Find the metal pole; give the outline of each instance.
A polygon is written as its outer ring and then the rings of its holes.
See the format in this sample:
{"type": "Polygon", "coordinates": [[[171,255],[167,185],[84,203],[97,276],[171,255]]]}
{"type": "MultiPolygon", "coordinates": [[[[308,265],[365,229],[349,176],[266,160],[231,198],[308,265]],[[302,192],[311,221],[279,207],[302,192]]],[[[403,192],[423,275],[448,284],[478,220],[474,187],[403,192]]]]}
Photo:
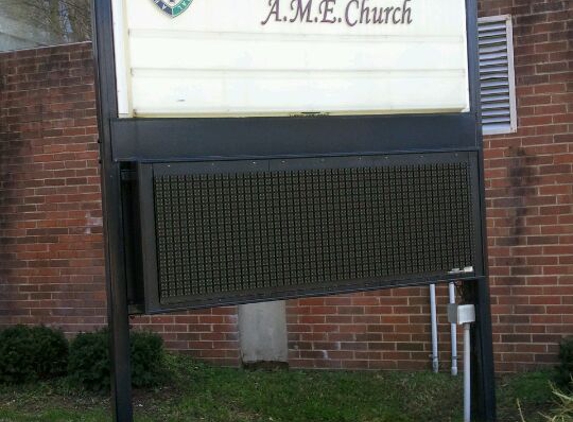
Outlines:
{"type": "Polygon", "coordinates": [[[471,347],[470,326],[469,322],[464,325],[464,393],[464,422],[471,422],[471,347]]]}
{"type": "Polygon", "coordinates": [[[112,11],[111,0],[94,0],[92,19],[94,33],[93,40],[94,57],[96,65],[96,86],[100,143],[100,151],[102,190],[102,201],[104,222],[108,318],[110,337],[112,411],[114,422],[133,422],[131,387],[130,354],[129,323],[123,243],[120,166],[112,157],[112,143],[110,127],[110,120],[118,117],[114,59],[112,11]]]}
{"type": "Polygon", "coordinates": [[[495,385],[490,307],[487,279],[463,281],[463,299],[465,303],[472,303],[475,307],[475,320],[470,329],[471,391],[471,407],[473,420],[483,422],[496,422],[495,385]]]}
{"type": "Polygon", "coordinates": [[[436,303],[436,288],[435,284],[430,284],[431,325],[432,349],[432,368],[434,373],[438,373],[439,369],[438,346],[438,330],[437,326],[436,303]]]}
{"type": "Polygon", "coordinates": [[[494,363],[493,358],[492,329],[491,322],[489,288],[486,280],[476,280],[476,281],[466,283],[470,285],[474,303],[476,307],[476,322],[472,324],[471,331],[472,348],[471,352],[472,364],[471,369],[472,375],[472,409],[477,420],[491,422],[496,420],[494,363]]]}
{"type": "MultiPolygon", "coordinates": [[[[451,324],[451,372],[452,376],[457,376],[458,372],[457,343],[457,328],[456,324],[451,324]]],[[[449,304],[456,304],[455,295],[455,283],[451,282],[449,284],[449,304]]]]}
{"type": "Polygon", "coordinates": [[[477,0],[466,0],[467,10],[468,48],[470,76],[470,94],[472,107],[476,120],[475,132],[478,150],[477,172],[480,183],[479,192],[475,192],[476,196],[476,206],[479,202],[481,217],[481,228],[480,233],[476,233],[476,239],[481,245],[482,256],[476,268],[478,274],[485,275],[482,279],[464,282],[466,301],[476,306],[476,321],[472,326],[471,333],[473,349],[472,354],[472,409],[477,420],[481,421],[494,422],[496,417],[495,386],[491,318],[489,290],[487,277],[488,273],[487,229],[486,218],[484,162],[481,121],[480,80],[479,72],[478,15],[477,0]]]}

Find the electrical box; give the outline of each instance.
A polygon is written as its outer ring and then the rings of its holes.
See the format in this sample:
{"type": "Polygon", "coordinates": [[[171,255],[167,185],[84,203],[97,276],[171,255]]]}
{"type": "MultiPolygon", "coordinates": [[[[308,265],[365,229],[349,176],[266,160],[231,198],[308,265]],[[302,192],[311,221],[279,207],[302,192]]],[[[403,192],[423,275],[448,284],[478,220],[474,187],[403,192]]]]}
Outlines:
{"type": "Polygon", "coordinates": [[[475,309],[474,305],[470,304],[459,305],[455,304],[448,304],[448,321],[452,324],[463,325],[463,324],[475,322],[475,309]]]}

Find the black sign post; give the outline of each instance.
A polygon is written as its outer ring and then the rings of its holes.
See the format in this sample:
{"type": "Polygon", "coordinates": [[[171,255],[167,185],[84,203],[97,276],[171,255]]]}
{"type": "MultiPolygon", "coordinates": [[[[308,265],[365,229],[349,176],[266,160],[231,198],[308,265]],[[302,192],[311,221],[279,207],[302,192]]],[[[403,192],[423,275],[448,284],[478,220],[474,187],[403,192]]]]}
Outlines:
{"type": "Polygon", "coordinates": [[[454,281],[462,281],[465,301],[476,305],[476,321],[473,326],[472,413],[476,421],[495,421],[495,398],[491,322],[487,273],[483,160],[479,90],[477,15],[476,0],[466,0],[471,111],[453,114],[377,116],[329,116],[252,118],[118,119],[118,114],[111,0],[94,1],[94,42],[100,129],[109,319],[113,368],[112,383],[114,421],[132,421],[129,351],[129,314],[144,313],[150,314],[234,304],[454,281]]]}
{"type": "Polygon", "coordinates": [[[118,116],[111,4],[111,0],[94,0],[93,5],[92,23],[94,30],[93,45],[96,67],[96,90],[98,105],[99,134],[102,188],[102,199],[104,222],[108,318],[110,341],[112,410],[114,422],[131,422],[133,418],[130,360],[130,345],[125,253],[122,225],[121,194],[121,171],[119,162],[112,156],[112,140],[110,132],[110,122],[118,116]]]}

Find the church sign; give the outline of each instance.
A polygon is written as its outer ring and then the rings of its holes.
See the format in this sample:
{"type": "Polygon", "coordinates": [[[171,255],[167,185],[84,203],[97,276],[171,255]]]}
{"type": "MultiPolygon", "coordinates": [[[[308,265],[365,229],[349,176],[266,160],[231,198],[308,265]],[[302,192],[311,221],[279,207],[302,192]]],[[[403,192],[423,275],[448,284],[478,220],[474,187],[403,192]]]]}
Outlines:
{"type": "Polygon", "coordinates": [[[440,0],[440,6],[429,0],[201,0],[175,2],[152,0],[127,0],[114,3],[120,19],[115,20],[116,57],[121,65],[117,67],[121,117],[207,117],[282,116],[307,113],[335,115],[427,113],[463,112],[469,110],[469,83],[465,3],[459,0],[440,0]],[[169,19],[161,10],[167,11],[169,16],[179,14],[176,19],[169,19]]]}
{"type": "Polygon", "coordinates": [[[106,245],[112,350],[115,359],[114,408],[116,420],[131,421],[128,364],[129,343],[127,334],[129,314],[154,314],[216,306],[459,281],[467,301],[476,305],[474,335],[474,415],[489,422],[495,419],[489,295],[487,279],[482,137],[480,123],[476,0],[97,0],[95,4],[95,47],[97,63],[106,245]]]}

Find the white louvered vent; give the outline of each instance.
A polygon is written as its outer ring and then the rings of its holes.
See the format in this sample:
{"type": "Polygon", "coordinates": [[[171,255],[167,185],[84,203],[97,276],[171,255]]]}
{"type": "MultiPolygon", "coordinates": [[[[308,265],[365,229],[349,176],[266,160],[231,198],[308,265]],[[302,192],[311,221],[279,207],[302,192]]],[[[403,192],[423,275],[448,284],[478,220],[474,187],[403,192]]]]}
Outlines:
{"type": "Polygon", "coordinates": [[[481,97],[483,128],[484,135],[516,132],[517,127],[514,62],[513,55],[513,40],[511,16],[498,16],[479,19],[479,49],[480,63],[481,97]]]}

